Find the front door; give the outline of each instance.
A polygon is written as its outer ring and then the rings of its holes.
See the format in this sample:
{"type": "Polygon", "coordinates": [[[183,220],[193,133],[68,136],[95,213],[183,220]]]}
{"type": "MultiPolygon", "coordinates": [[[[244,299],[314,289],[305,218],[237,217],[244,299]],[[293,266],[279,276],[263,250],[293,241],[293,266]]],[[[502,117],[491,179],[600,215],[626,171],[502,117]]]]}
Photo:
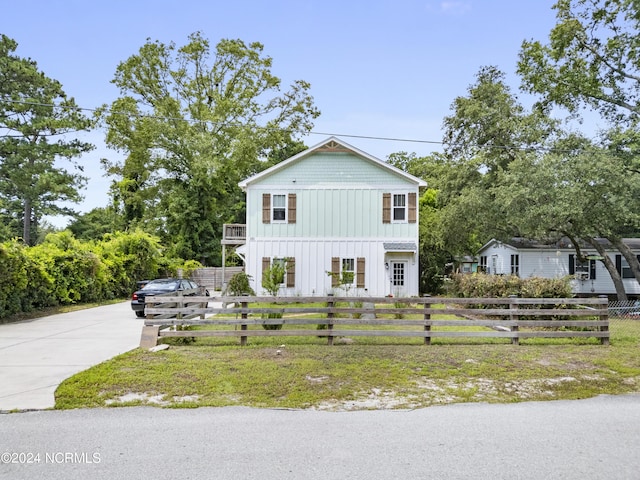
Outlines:
{"type": "Polygon", "coordinates": [[[398,297],[406,296],[407,268],[407,261],[392,261],[391,264],[390,280],[391,284],[391,294],[398,297]]]}

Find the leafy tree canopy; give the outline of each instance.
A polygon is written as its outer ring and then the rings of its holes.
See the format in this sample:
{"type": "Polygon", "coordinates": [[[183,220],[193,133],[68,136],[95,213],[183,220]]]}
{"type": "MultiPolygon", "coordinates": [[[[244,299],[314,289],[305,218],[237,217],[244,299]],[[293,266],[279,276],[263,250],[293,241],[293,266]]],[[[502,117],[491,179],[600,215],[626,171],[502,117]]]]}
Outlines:
{"type": "Polygon", "coordinates": [[[298,138],[312,128],[312,122],[319,114],[309,93],[310,85],[300,79],[283,91],[280,79],[271,73],[273,59],[264,55],[261,43],[247,44],[240,40],[221,40],[212,51],[209,41],[199,33],[193,33],[184,46],[148,40],[139,51],[118,66],[113,81],[122,95],[100,114],[107,128],[106,143],[126,154],[124,162],[103,161],[108,173],[116,177],[112,192],[115,205],[124,213],[127,226],[140,225],[153,228],[172,244],[176,254],[184,258],[195,258],[206,264],[216,263],[219,256],[219,242],[223,223],[242,221],[244,216],[244,199],[236,183],[244,178],[260,171],[280,156],[279,152],[299,148],[298,138]]]}
{"type": "Polygon", "coordinates": [[[26,244],[32,244],[37,236],[38,223],[44,215],[73,214],[69,208],[60,206],[60,202],[79,202],[82,197],[79,191],[85,184],[86,179],[81,173],[83,167],[73,160],[94,147],[73,137],[74,132],[91,129],[92,122],[82,115],[73,98],[67,97],[59,82],[48,77],[39,70],[35,61],[15,55],[18,43],[4,35],[0,35],[0,146],[0,219],[13,236],[22,238],[26,244]],[[66,160],[70,168],[60,166],[59,160],[66,160]]]}

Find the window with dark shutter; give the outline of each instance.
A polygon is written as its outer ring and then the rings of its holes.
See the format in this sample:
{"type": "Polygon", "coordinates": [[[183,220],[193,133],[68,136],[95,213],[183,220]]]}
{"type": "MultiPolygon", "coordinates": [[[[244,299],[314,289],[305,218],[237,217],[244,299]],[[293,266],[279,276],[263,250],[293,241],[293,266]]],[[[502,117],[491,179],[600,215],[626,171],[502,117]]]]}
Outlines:
{"type": "Polygon", "coordinates": [[[408,194],[408,223],[416,223],[417,219],[417,197],[415,192],[413,192],[408,194]]]}
{"type": "Polygon", "coordinates": [[[295,258],[291,257],[286,259],[286,287],[295,287],[295,258]]]}
{"type": "Polygon", "coordinates": [[[296,194],[289,194],[288,197],[288,223],[291,224],[295,224],[296,222],[296,205],[297,201],[296,194]]]}
{"type": "Polygon", "coordinates": [[[356,278],[356,288],[365,288],[365,257],[357,257],[356,278]]]}
{"type": "Polygon", "coordinates": [[[266,224],[270,223],[271,211],[271,195],[267,193],[264,193],[262,199],[262,223],[266,224]]]}
{"type": "Polygon", "coordinates": [[[339,286],[340,268],[340,258],[338,257],[332,257],[331,264],[332,279],[331,282],[332,287],[337,287],[339,286]]]}
{"type": "Polygon", "coordinates": [[[269,257],[263,257],[262,260],[262,279],[263,283],[266,283],[266,274],[269,269],[270,269],[271,263],[271,262],[269,257]]]}
{"type": "Polygon", "coordinates": [[[391,223],[391,194],[389,193],[383,193],[382,214],[383,223],[391,223]]]}

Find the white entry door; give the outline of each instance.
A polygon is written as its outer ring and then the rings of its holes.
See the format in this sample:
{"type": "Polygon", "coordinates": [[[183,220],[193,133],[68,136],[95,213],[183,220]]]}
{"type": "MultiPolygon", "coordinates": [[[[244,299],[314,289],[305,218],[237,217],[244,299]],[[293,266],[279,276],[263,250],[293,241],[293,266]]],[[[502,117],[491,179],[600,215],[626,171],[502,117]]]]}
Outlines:
{"type": "Polygon", "coordinates": [[[406,291],[407,281],[407,267],[408,265],[406,261],[392,261],[391,264],[390,278],[391,288],[391,294],[398,297],[406,296],[407,290],[406,291]]]}

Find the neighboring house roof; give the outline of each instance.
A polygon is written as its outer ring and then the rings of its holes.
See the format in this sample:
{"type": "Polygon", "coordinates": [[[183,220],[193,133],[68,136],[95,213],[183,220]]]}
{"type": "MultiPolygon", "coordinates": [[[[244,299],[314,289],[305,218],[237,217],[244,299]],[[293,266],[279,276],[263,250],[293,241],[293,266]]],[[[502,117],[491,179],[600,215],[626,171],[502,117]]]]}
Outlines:
{"type": "Polygon", "coordinates": [[[427,186],[426,182],[395,167],[386,162],[364,152],[333,136],[308,149],[259,173],[240,182],[239,185],[242,189],[246,189],[249,185],[259,181],[278,171],[286,168],[292,164],[300,161],[309,156],[319,152],[348,152],[374,164],[421,187],[427,186]]]}
{"type": "MultiPolygon", "coordinates": [[[[546,243],[535,240],[526,239],[521,237],[516,237],[507,242],[492,239],[480,248],[479,253],[495,244],[501,244],[514,249],[548,249],[552,248],[561,250],[563,249],[574,250],[574,245],[569,239],[565,237],[555,242],[546,243]]],[[[622,242],[632,249],[640,249],[640,238],[622,238],[622,242]]],[[[602,238],[598,238],[595,240],[606,249],[614,249],[609,240],[602,238]]],[[[587,243],[581,243],[579,248],[586,249],[593,248],[593,246],[587,243]]]]}

